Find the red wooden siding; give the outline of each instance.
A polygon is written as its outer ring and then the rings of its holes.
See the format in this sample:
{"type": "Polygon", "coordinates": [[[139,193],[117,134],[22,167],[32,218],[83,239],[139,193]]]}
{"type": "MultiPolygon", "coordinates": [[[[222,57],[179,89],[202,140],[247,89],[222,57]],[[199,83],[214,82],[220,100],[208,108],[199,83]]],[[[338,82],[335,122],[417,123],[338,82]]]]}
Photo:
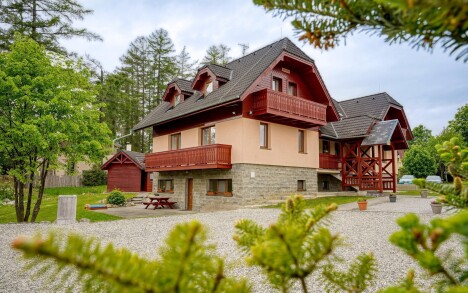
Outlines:
{"type": "Polygon", "coordinates": [[[146,182],[145,191],[148,192],[152,192],[153,186],[153,181],[151,179],[151,173],[148,173],[144,172],[144,173],[146,177],[146,181],[145,184],[146,182]]]}
{"type": "Polygon", "coordinates": [[[127,163],[111,163],[108,169],[107,187],[107,191],[111,191],[114,189],[118,189],[125,192],[137,192],[141,191],[142,173],[141,169],[137,167],[133,162],[129,162],[127,163]]]}
{"type": "Polygon", "coordinates": [[[231,161],[231,145],[213,144],[204,146],[168,151],[149,154],[146,154],[145,161],[146,171],[152,172],[157,171],[186,170],[197,169],[228,169],[232,168],[231,161]]]}
{"type": "Polygon", "coordinates": [[[319,156],[319,167],[323,169],[338,169],[339,167],[339,163],[340,159],[339,156],[330,154],[320,153],[319,156]]]}

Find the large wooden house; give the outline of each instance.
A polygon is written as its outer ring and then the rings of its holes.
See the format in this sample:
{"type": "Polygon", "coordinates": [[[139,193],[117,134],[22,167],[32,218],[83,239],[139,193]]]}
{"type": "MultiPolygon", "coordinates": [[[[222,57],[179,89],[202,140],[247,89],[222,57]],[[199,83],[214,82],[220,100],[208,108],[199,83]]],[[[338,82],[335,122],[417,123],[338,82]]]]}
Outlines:
{"type": "Polygon", "coordinates": [[[401,105],[386,93],[382,93],[346,101],[338,102],[332,99],[313,60],[288,39],[285,38],[222,66],[212,64],[201,67],[192,81],[177,79],[168,84],[162,103],[134,127],[135,131],[151,127],[153,131],[153,153],[145,155],[145,167],[147,172],[153,172],[154,190],[174,198],[183,208],[200,210],[227,208],[262,202],[269,198],[294,194],[315,195],[318,191],[355,189],[380,191],[395,190],[396,184],[395,150],[407,148],[407,140],[413,137],[401,105]]]}

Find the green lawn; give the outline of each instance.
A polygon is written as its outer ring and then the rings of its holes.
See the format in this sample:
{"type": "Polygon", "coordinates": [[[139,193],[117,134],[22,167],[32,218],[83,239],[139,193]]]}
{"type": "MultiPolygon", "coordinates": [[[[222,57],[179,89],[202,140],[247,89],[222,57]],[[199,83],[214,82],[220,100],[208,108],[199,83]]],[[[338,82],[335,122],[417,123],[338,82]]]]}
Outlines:
{"type": "MultiPolygon", "coordinates": [[[[87,218],[93,222],[102,221],[107,221],[120,219],[120,217],[105,214],[87,210],[84,209],[84,205],[87,204],[100,203],[98,202],[104,199],[109,195],[103,193],[106,191],[106,186],[99,186],[95,187],[73,187],[51,188],[46,188],[39,214],[35,222],[48,221],[52,222],[56,220],[58,201],[58,195],[77,195],[77,219],[87,218]]],[[[0,223],[16,222],[15,206],[6,206],[0,205],[0,223]]],[[[135,196],[135,194],[127,193],[124,195],[128,198],[135,196]]]]}
{"type": "MultiPolygon", "coordinates": [[[[407,190],[405,191],[397,191],[397,195],[401,195],[416,196],[420,196],[420,190],[407,190]]],[[[440,196],[440,194],[431,190],[427,190],[429,191],[428,195],[431,196],[440,196]]]]}
{"type": "MultiPolygon", "coordinates": [[[[355,202],[360,198],[372,198],[374,197],[356,196],[334,196],[332,197],[323,197],[311,199],[305,199],[306,204],[306,208],[310,208],[314,207],[318,205],[328,205],[332,203],[335,203],[339,205],[348,203],[355,202]]],[[[266,206],[266,208],[280,208],[283,203],[279,203],[275,205],[266,206]]]]}

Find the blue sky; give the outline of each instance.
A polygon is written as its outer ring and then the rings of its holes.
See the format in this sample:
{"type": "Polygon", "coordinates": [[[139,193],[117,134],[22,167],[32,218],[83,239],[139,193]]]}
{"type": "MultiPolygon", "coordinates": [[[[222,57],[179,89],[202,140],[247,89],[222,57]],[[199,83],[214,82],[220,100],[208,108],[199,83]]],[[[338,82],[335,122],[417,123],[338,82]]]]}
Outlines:
{"type": "Polygon", "coordinates": [[[289,21],[266,13],[263,8],[255,6],[248,0],[155,1],[143,0],[79,0],[86,8],[94,9],[94,14],[77,24],[103,36],[104,42],[91,42],[81,39],[62,41],[66,47],[81,54],[87,53],[101,61],[107,71],[112,71],[120,64],[119,59],[126,51],[130,42],[140,35],[147,35],[159,28],[167,29],[178,53],[185,45],[193,58],[201,60],[210,45],[223,43],[232,48],[231,56],[235,58],[241,55],[240,43],[247,43],[252,51],[287,36],[316,61],[317,66],[332,97],[338,100],[343,100],[385,91],[402,104],[412,127],[422,124],[438,134],[460,107],[468,102],[468,63],[457,61],[440,49],[436,49],[432,52],[411,49],[409,45],[390,45],[381,38],[356,33],[335,49],[330,51],[322,51],[297,41],[289,21]]]}

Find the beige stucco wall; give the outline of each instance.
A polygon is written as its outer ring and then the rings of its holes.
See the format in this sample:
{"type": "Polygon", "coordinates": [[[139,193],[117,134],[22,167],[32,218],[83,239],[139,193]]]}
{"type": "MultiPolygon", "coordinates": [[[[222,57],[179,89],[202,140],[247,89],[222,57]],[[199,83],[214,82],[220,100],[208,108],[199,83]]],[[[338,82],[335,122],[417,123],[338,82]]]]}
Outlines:
{"type": "MultiPolygon", "coordinates": [[[[317,131],[305,130],[306,136],[306,154],[298,153],[298,128],[272,123],[268,123],[269,127],[269,149],[260,149],[260,121],[246,118],[239,117],[225,121],[219,122],[215,124],[216,132],[216,143],[232,145],[231,160],[233,164],[242,163],[286,166],[316,168],[319,166],[319,149],[318,147],[319,135],[317,131]]],[[[181,138],[182,148],[194,147],[200,145],[200,127],[187,130],[181,131],[181,138]]],[[[169,146],[169,135],[158,136],[153,138],[153,152],[167,151],[169,146]]]]}

